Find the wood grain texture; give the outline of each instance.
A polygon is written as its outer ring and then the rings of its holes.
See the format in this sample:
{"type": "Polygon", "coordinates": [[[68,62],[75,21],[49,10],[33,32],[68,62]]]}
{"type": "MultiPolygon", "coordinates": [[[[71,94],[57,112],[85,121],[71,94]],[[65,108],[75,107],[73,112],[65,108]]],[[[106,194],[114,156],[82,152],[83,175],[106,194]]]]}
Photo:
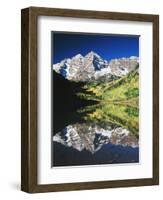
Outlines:
{"type": "Polygon", "coordinates": [[[22,100],[21,111],[21,116],[22,120],[21,127],[21,157],[22,161],[21,168],[21,175],[22,179],[21,190],[28,192],[32,192],[37,184],[37,37],[37,25],[36,16],[33,16],[29,8],[22,10],[22,15],[21,13],[22,19],[21,23],[22,25],[22,34],[21,43],[22,51],[21,58],[22,68],[21,66],[22,71],[21,80],[22,80],[21,87],[21,96],[22,100]]]}
{"type": "Polygon", "coordinates": [[[149,22],[153,21],[153,19],[155,15],[148,14],[130,13],[112,12],[100,11],[82,10],[67,9],[53,8],[34,7],[30,7],[31,12],[35,13],[35,15],[40,16],[38,15],[47,16],[57,16],[70,17],[83,18],[100,19],[104,19],[109,20],[107,19],[116,20],[121,20],[138,21],[144,21],[149,22]]]}
{"type": "Polygon", "coordinates": [[[27,10],[21,13],[21,61],[21,189],[25,191],[28,191],[29,187],[29,176],[28,169],[29,163],[28,158],[29,160],[29,153],[28,155],[29,149],[28,130],[29,126],[28,125],[29,123],[28,118],[29,120],[28,113],[28,104],[29,106],[28,97],[28,85],[29,81],[28,77],[29,69],[28,71],[29,61],[29,53],[28,55],[29,49],[28,43],[29,39],[29,34],[28,30],[29,24],[29,13],[28,15],[29,9],[25,9],[27,10]]]}
{"type": "Polygon", "coordinates": [[[22,158],[21,167],[21,190],[30,193],[43,192],[64,191],[71,190],[96,189],[119,187],[126,187],[137,186],[154,185],[159,184],[159,17],[158,15],[122,13],[76,10],[64,9],[31,7],[22,10],[21,13],[21,62],[21,160],[22,158]],[[55,16],[74,17],[81,18],[102,19],[134,21],[145,22],[153,22],[153,178],[147,179],[120,180],[116,181],[102,181],[94,182],[76,183],[56,184],[38,185],[37,182],[37,138],[39,133],[37,133],[37,20],[39,16],[55,16]]]}
{"type": "Polygon", "coordinates": [[[153,180],[155,184],[159,184],[159,16],[155,16],[153,22],[153,180]]]}

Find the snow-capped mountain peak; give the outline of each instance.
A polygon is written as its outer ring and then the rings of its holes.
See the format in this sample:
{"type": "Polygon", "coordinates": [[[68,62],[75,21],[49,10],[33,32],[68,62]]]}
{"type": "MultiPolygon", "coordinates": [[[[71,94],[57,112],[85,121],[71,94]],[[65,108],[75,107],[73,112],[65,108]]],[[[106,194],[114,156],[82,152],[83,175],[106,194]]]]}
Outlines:
{"type": "Polygon", "coordinates": [[[89,58],[87,57],[92,57],[93,58],[94,57],[101,58],[98,54],[93,51],[91,51],[87,54],[86,55],[85,57],[89,58]]]}
{"type": "Polygon", "coordinates": [[[109,61],[104,60],[102,57],[93,51],[90,51],[89,53],[84,56],[79,53],[71,58],[67,58],[58,63],[54,64],[53,66],[53,70],[65,77],[66,79],[78,82],[79,81],[83,82],[97,80],[101,78],[108,79],[110,79],[111,76],[115,76],[120,77],[127,74],[127,73],[136,68],[136,67],[138,63],[138,57],[132,56],[128,58],[113,59],[109,61]]]}
{"type": "Polygon", "coordinates": [[[80,54],[78,54],[73,57],[71,58],[74,59],[79,59],[84,57],[80,54]]]}

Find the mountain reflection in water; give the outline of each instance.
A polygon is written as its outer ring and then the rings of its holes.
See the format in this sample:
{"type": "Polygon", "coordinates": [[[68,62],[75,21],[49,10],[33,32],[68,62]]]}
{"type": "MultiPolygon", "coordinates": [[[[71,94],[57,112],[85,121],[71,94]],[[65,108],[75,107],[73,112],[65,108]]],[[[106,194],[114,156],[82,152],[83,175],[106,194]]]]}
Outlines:
{"type": "Polygon", "coordinates": [[[92,124],[82,123],[84,124],[80,124],[76,124],[70,125],[65,128],[60,132],[53,136],[53,141],[60,143],[65,146],[74,148],[75,149],[79,151],[87,150],[93,154],[100,150],[101,149],[103,145],[110,143],[116,145],[129,146],[133,148],[138,147],[138,139],[133,135],[131,135],[129,131],[121,127],[117,127],[115,126],[114,128],[110,126],[106,127],[106,129],[100,127],[92,124]]]}
{"type": "Polygon", "coordinates": [[[85,108],[77,111],[79,112],[75,114],[84,113],[83,122],[68,125],[58,132],[53,136],[53,147],[54,155],[53,164],[54,166],[85,165],[103,164],[126,163],[130,163],[139,162],[139,148],[138,125],[138,117],[132,109],[136,109],[123,105],[106,105],[108,104],[101,105],[96,105],[88,106],[85,108]]]}

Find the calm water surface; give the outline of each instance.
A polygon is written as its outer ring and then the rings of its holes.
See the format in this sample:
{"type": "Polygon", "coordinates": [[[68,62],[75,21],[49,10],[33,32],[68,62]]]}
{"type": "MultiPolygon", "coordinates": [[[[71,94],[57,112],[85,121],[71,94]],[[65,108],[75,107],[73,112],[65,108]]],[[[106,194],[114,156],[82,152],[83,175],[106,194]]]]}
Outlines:
{"type": "Polygon", "coordinates": [[[103,108],[103,105],[96,105],[92,106],[88,106],[87,109],[81,109],[80,112],[71,113],[68,118],[67,122],[64,128],[54,134],[53,139],[53,166],[70,166],[85,165],[106,164],[129,163],[134,163],[139,162],[139,151],[138,126],[134,124],[134,120],[136,116],[131,117],[131,108],[129,107],[117,105],[111,105],[112,107],[107,108],[103,108]],[[112,110],[119,109],[123,115],[123,117],[121,116],[116,115],[111,112],[111,108],[112,110]],[[127,115],[130,115],[130,120],[127,119],[127,115]],[[122,106],[125,112],[126,113],[122,113],[122,106]],[[98,116],[98,112],[100,112],[100,116],[98,116]],[[104,109],[105,113],[102,112],[104,109]]]}

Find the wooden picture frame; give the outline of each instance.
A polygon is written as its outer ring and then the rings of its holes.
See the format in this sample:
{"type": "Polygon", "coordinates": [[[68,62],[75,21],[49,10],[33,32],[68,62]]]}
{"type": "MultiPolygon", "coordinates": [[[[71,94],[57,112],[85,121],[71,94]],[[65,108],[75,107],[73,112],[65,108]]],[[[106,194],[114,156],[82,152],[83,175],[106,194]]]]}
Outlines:
{"type": "Polygon", "coordinates": [[[21,81],[21,161],[21,190],[30,193],[44,192],[65,191],[72,190],[95,189],[122,187],[138,186],[159,185],[159,15],[143,14],[139,14],[93,11],[75,10],[52,8],[29,7],[29,8],[22,9],[21,14],[21,81]],[[37,130],[37,119],[38,115],[37,104],[37,90],[38,86],[37,79],[37,72],[38,68],[37,63],[37,20],[39,16],[56,16],[80,18],[91,19],[102,19],[146,22],[151,22],[153,25],[153,151],[153,174],[152,178],[131,179],[125,180],[120,180],[88,182],[78,182],[78,180],[74,183],[53,184],[39,185],[37,182],[38,173],[37,152],[38,151],[37,146],[38,135],[37,130]]]}

